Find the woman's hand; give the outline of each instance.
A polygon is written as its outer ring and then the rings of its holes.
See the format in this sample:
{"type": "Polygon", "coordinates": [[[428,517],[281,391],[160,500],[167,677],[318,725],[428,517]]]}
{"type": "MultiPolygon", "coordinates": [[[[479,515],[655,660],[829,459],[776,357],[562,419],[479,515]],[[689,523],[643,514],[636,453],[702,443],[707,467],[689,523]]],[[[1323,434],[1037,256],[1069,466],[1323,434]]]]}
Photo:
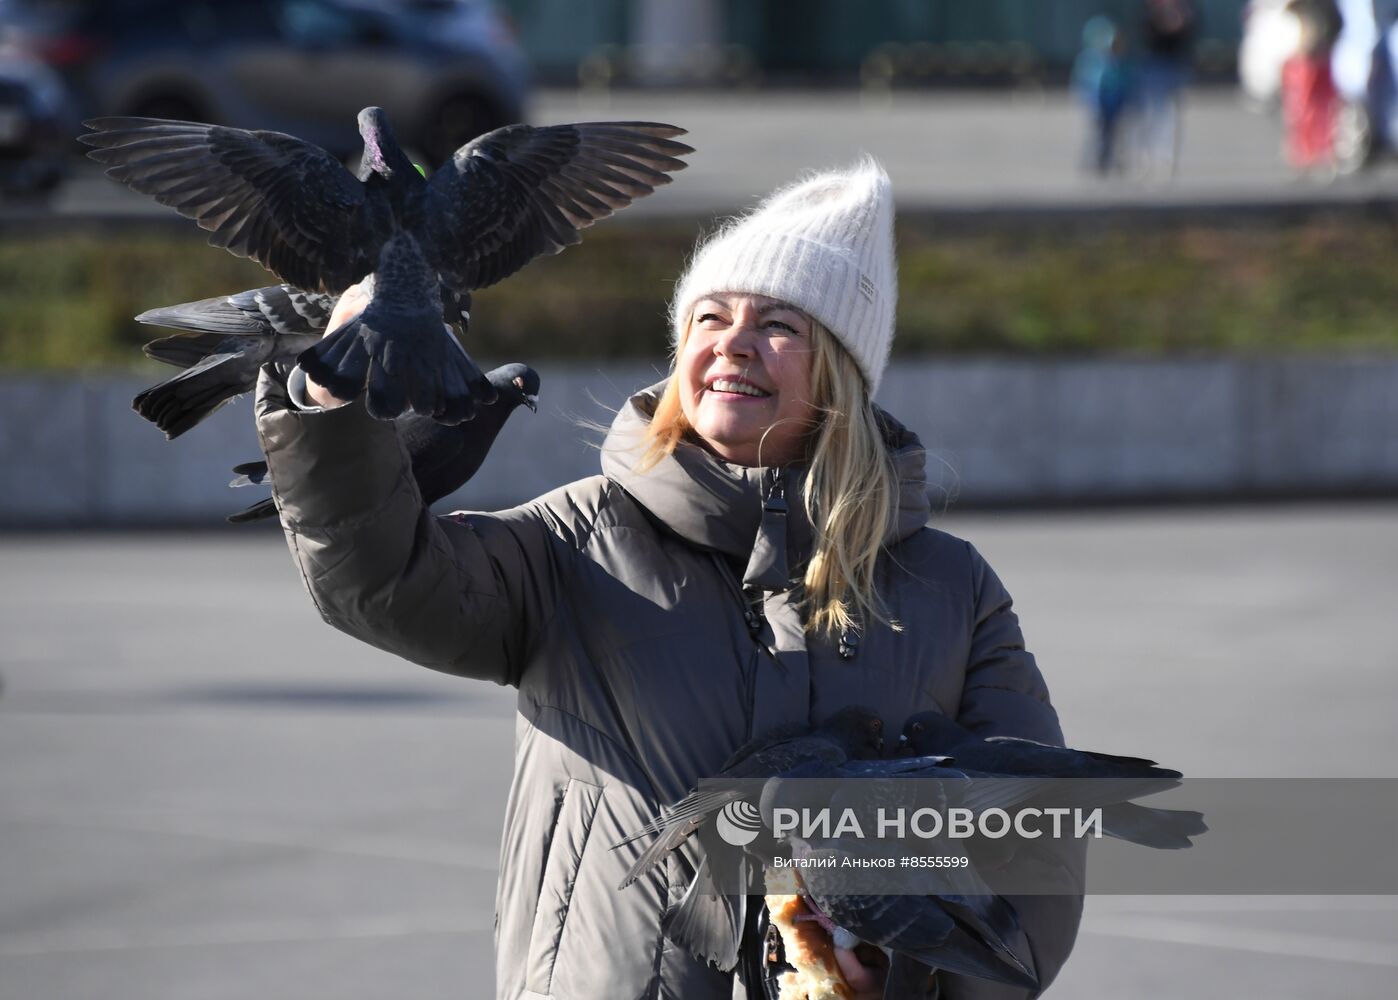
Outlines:
{"type": "MultiPolygon", "coordinates": [[[[367,278],[351,286],[341,295],[333,310],[324,336],[329,336],[362,313],[369,303],[371,296],[367,278]]],[[[308,376],[306,380],[306,396],[309,402],[320,407],[330,408],[342,405],[348,401],[335,396],[308,376]]]]}
{"type": "Polygon", "coordinates": [[[845,980],[854,992],[854,1000],[881,1000],[888,971],[886,957],[878,948],[861,945],[858,951],[835,947],[834,952],[836,961],[845,980]]]}

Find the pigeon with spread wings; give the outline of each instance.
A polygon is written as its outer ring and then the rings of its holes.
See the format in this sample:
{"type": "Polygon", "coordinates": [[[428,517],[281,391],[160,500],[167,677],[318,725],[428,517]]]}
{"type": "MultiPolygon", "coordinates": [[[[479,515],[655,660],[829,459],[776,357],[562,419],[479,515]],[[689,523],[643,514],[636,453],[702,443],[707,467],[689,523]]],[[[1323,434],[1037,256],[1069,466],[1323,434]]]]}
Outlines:
{"type": "Polygon", "coordinates": [[[211,233],[209,243],[260,263],[286,282],[306,291],[339,293],[372,273],[374,294],[364,313],[300,355],[299,362],[310,377],[341,399],[364,393],[370,414],[389,420],[410,410],[452,424],[471,418],[475,405],[494,399],[494,389],[443,323],[458,325],[467,318],[471,291],[499,282],[535,258],[580,241],[579,231],[668,182],[692,148],[673,139],[685,130],[656,122],[606,122],[537,127],[512,124],[464,145],[427,179],[400,149],[381,109],[370,107],[358,115],[365,151],[358,179],[322,148],[281,133],[147,118],[103,118],[87,121],[89,156],[108,167],[108,175],[178,211],[211,233]]]}

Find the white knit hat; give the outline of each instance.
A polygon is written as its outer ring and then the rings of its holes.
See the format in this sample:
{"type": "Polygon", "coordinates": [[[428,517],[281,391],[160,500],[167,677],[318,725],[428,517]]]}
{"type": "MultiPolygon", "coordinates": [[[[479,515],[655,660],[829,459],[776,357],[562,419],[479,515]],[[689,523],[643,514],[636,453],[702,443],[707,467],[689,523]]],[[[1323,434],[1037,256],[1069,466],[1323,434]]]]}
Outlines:
{"type": "Polygon", "coordinates": [[[751,213],[726,226],[702,244],[677,286],[671,309],[672,332],[677,339],[697,300],[709,295],[730,292],[762,295],[788,302],[804,311],[833,333],[855,359],[872,397],[879,386],[892,342],[897,292],[893,234],[893,199],[888,175],[874,159],[867,157],[851,169],[818,174],[772,194],[751,213]]]}

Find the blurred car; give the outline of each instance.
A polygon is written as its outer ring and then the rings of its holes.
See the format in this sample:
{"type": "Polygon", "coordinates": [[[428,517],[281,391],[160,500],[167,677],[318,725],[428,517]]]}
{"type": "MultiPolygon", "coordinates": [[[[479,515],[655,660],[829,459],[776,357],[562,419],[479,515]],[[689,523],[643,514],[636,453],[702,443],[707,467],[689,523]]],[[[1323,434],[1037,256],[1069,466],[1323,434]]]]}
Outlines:
{"type": "Polygon", "coordinates": [[[484,0],[29,0],[0,0],[0,23],[7,24],[11,38],[64,77],[83,116],[134,115],[204,121],[292,133],[347,158],[360,150],[355,116],[363,106],[378,105],[386,109],[402,143],[438,162],[476,134],[524,118],[528,84],[526,61],[503,14],[484,0]]]}
{"type": "Polygon", "coordinates": [[[67,151],[76,122],[61,79],[42,63],[9,54],[0,48],[0,193],[11,195],[47,192],[55,187],[66,175],[67,151]]]}

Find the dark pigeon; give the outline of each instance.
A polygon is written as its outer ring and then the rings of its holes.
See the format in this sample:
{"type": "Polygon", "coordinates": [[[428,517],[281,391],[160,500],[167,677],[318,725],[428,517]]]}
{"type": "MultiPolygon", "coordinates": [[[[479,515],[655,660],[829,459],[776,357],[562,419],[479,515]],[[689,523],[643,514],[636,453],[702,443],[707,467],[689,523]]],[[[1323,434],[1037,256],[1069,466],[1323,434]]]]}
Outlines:
{"type": "Polygon", "coordinates": [[[143,324],[192,331],[152,341],[144,346],[146,356],[187,370],[138,394],[132,407],[173,439],[188,431],[230,400],[254,389],[259,369],[266,363],[289,363],[321,339],[338,297],[332,293],[308,292],[283,284],[151,310],[134,317],[143,324]]]}
{"type": "MultiPolygon", "coordinates": [[[[1031,988],[1036,985],[1031,958],[1015,950],[1021,927],[1011,905],[994,894],[971,869],[938,870],[935,887],[928,869],[926,896],[909,894],[908,886],[919,872],[898,872],[899,892],[885,897],[861,893],[847,880],[847,869],[824,870],[813,876],[803,868],[798,874],[808,908],[843,948],[869,942],[900,955],[899,968],[914,980],[931,966],[1031,988]]],[[[846,727],[855,744],[815,737],[819,731],[780,730],[735,752],[720,777],[764,779],[759,809],[765,824],[765,833],[746,846],[740,863],[770,864],[777,850],[769,834],[774,807],[840,810],[830,790],[854,787],[853,779],[960,778],[946,757],[875,759],[880,743],[859,734],[881,731],[874,713],[854,708],[831,720],[846,727]]],[[[716,789],[693,793],[662,818],[641,830],[661,834],[627,875],[630,880],[694,834],[706,848],[682,901],[665,917],[664,934],[672,942],[725,971],[739,962],[748,897],[718,889],[746,883],[746,872],[715,871],[714,866],[735,864],[735,852],[716,843],[710,817],[741,793],[716,789]]],[[[891,782],[860,783],[859,808],[871,810],[898,798],[891,782]]],[[[809,841],[793,836],[786,838],[794,853],[849,853],[850,845],[836,841],[809,841]]],[[[941,787],[922,783],[918,791],[941,787]]]]}
{"type": "Polygon", "coordinates": [[[365,150],[358,180],[324,149],[282,133],[146,118],[98,118],[85,123],[94,132],[80,137],[111,177],[172,207],[211,233],[209,243],[261,263],[286,283],[308,291],[338,294],[373,273],[373,298],[360,316],[302,353],[298,362],[315,381],[346,400],[366,390],[368,411],[383,420],[411,411],[451,424],[470,419],[476,405],[490,402],[495,390],[442,323],[459,324],[468,312],[470,291],[496,283],[534,259],[580,241],[579,231],[668,182],[692,148],[673,140],[685,130],[655,122],[588,123],[542,127],[509,125],[474,139],[426,180],[400,149],[381,109],[370,107],[358,115],[365,150]]]}
{"type": "MultiPolygon", "coordinates": [[[[780,727],[743,745],[731,755],[715,778],[758,779],[773,777],[810,761],[839,762],[855,758],[879,756],[883,746],[883,723],[877,714],[860,706],[843,709],[816,728],[796,725],[780,727]]],[[[714,885],[747,884],[745,861],[737,860],[741,870],[716,873],[709,868],[712,858],[731,859],[732,855],[706,851],[683,899],[665,919],[666,937],[726,971],[735,968],[748,911],[745,894],[715,893],[714,885]]],[[[707,789],[693,791],[664,814],[613,845],[613,850],[653,833],[656,837],[629,870],[620,887],[624,889],[643,876],[697,832],[708,832],[713,817],[726,805],[742,797],[735,790],[707,789]]],[[[760,853],[760,846],[749,849],[760,853]]]]}
{"type": "MultiPolygon", "coordinates": [[[[810,867],[796,870],[803,899],[817,921],[829,931],[835,946],[852,950],[859,944],[872,944],[924,966],[1031,989],[1039,985],[1031,955],[1011,945],[1023,933],[1013,906],[986,886],[972,868],[946,869],[938,875],[943,881],[958,876],[960,893],[939,885],[936,892],[875,894],[860,890],[860,876],[851,874],[853,869],[810,867]]],[[[818,842],[809,844],[793,837],[793,848],[809,858],[851,856],[845,846],[818,842]]]]}
{"type": "Polygon", "coordinates": [[[1191,847],[1191,838],[1207,831],[1202,814],[1196,811],[1148,808],[1129,800],[1177,787],[1181,774],[1149,760],[1059,747],[1011,737],[981,738],[953,720],[932,711],[911,716],[904,725],[900,747],[919,757],[931,754],[952,756],[957,769],[974,777],[990,779],[979,784],[989,791],[1014,789],[1016,783],[1005,779],[1037,779],[1023,782],[1015,804],[1102,807],[1102,833],[1159,850],[1191,847]]]}
{"type": "MultiPolygon", "coordinates": [[[[410,458],[412,472],[424,504],[429,505],[454,492],[471,479],[481,466],[496,438],[511,414],[522,404],[536,411],[541,378],[534,370],[523,364],[510,364],[490,371],[486,376],[496,391],[495,401],[479,407],[471,421],[455,426],[444,425],[428,417],[409,414],[394,421],[410,458]]],[[[231,486],[270,485],[266,462],[251,462],[236,467],[233,471],[240,474],[231,486]]],[[[230,523],[245,523],[277,516],[274,501],[269,498],[228,517],[230,523]]]]}
{"type": "MultiPolygon", "coordinates": [[[[714,779],[768,779],[788,772],[807,762],[824,761],[832,764],[863,757],[875,757],[883,751],[883,724],[878,714],[858,706],[845,708],[815,728],[797,725],[780,727],[741,746],[725,763],[714,779]]],[[[736,789],[696,789],[668,810],[638,830],[616,842],[613,850],[648,835],[658,835],[637,860],[619,888],[625,888],[641,877],[724,806],[742,797],[736,789]]]]}
{"type": "MultiPolygon", "coordinates": [[[[1016,911],[980,878],[969,858],[965,867],[884,869],[885,874],[870,875],[871,869],[844,867],[845,859],[880,859],[885,851],[878,840],[857,838],[809,838],[792,834],[785,836],[793,857],[830,858],[838,866],[793,868],[805,905],[838,947],[852,949],[863,943],[887,950],[907,975],[909,963],[922,967],[921,975],[911,969],[911,979],[925,979],[929,970],[940,969],[1032,989],[1038,986],[1032,956],[1021,943],[1023,935],[1016,911]],[[885,883],[883,892],[875,891],[878,880],[885,883]]],[[[969,783],[950,757],[932,756],[886,760],[807,763],[765,783],[759,807],[769,828],[774,827],[773,810],[779,807],[817,811],[827,807],[833,817],[852,810],[863,831],[876,830],[878,811],[929,807],[941,810],[966,803],[959,795],[969,783]]],[[[920,843],[924,853],[949,857],[964,853],[961,842],[945,837],[920,843]]]]}

